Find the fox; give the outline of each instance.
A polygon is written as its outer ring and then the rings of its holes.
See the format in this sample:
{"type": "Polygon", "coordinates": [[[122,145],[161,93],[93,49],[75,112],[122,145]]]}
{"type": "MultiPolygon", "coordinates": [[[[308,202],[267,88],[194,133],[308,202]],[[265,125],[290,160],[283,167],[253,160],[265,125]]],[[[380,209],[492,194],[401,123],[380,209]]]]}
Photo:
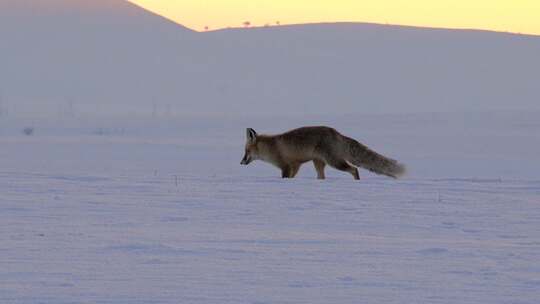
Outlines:
{"type": "Polygon", "coordinates": [[[396,179],[402,177],[406,171],[406,167],[402,164],[395,160],[384,156],[376,152],[354,139],[341,134],[333,128],[325,126],[310,126],[295,129],[276,135],[260,135],[252,128],[246,128],[246,136],[245,153],[240,164],[246,166],[256,160],[260,160],[271,164],[280,169],[282,178],[294,178],[303,164],[312,161],[316,170],[318,179],[325,179],[325,169],[326,165],[351,174],[356,181],[360,179],[358,166],[380,175],[384,175],[396,179]]]}

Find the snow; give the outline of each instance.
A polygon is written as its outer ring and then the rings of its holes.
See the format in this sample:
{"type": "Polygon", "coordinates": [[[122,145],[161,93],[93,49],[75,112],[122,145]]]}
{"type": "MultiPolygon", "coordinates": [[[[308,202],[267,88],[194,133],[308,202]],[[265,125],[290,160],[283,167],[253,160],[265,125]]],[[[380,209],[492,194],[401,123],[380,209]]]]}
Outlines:
{"type": "Polygon", "coordinates": [[[361,171],[362,180],[356,183],[349,175],[329,169],[327,181],[316,180],[313,168],[307,165],[296,180],[281,180],[278,170],[261,163],[240,167],[245,129],[249,125],[261,133],[283,131],[295,124],[307,124],[306,118],[198,118],[142,118],[34,120],[35,136],[25,136],[20,132],[26,124],[20,119],[3,120],[0,129],[0,303],[405,303],[537,303],[540,287],[540,208],[540,182],[538,178],[538,127],[534,113],[441,114],[367,115],[360,117],[320,117],[317,122],[334,122],[340,131],[408,164],[411,174],[398,182],[361,171]],[[94,134],[99,127],[103,135],[94,134]]]}
{"type": "Polygon", "coordinates": [[[318,24],[196,33],[124,1],[40,0],[0,0],[0,303],[28,304],[107,303],[312,303],[537,303],[540,298],[540,133],[538,93],[540,37],[465,30],[444,30],[368,24],[318,24]],[[359,183],[343,172],[327,169],[327,181],[316,180],[313,165],[305,165],[296,180],[282,180],[277,169],[259,162],[241,167],[246,127],[261,133],[277,133],[305,125],[328,125],[407,165],[409,174],[398,182],[362,171],[359,183]],[[33,136],[23,135],[24,128],[34,128],[33,136]]]}
{"type": "Polygon", "coordinates": [[[0,213],[2,237],[0,285],[0,300],[4,303],[282,303],[474,303],[536,303],[540,284],[540,269],[537,265],[540,254],[538,197],[540,193],[540,182],[509,182],[460,179],[391,181],[375,178],[359,183],[343,178],[323,182],[306,178],[290,181],[267,177],[180,177],[178,187],[170,177],[108,175],[104,176],[68,175],[2,172],[0,184],[3,195],[0,213]]]}

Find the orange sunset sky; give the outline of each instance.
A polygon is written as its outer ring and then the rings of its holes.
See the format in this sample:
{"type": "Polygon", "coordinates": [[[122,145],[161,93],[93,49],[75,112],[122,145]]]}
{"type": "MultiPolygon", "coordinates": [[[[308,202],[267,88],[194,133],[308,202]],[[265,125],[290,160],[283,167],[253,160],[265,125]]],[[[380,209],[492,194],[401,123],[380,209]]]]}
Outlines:
{"type": "Polygon", "coordinates": [[[282,24],[349,21],[450,28],[470,28],[540,35],[540,0],[375,0],[132,0],[130,1],[195,30],[202,31],[207,26],[211,29],[242,26],[243,21],[250,21],[253,26],[274,25],[278,21],[282,24]]]}

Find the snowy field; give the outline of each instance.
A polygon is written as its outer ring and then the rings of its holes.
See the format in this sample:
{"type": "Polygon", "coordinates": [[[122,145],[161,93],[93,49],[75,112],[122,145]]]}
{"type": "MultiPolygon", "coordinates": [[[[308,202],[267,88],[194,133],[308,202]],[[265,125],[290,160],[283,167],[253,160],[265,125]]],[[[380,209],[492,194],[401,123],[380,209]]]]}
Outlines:
{"type": "Polygon", "coordinates": [[[540,291],[540,125],[537,113],[375,115],[334,117],[313,119],[263,119],[231,118],[188,120],[178,119],[0,119],[0,303],[411,303],[538,303],[540,291]],[[281,180],[277,169],[261,163],[241,168],[245,127],[252,127],[261,133],[282,131],[295,126],[326,123],[409,166],[410,175],[397,181],[361,172],[362,181],[356,183],[350,176],[328,169],[328,180],[316,181],[314,169],[307,165],[296,180],[281,180]],[[20,131],[31,124],[36,129],[33,136],[23,136],[20,131]]]}

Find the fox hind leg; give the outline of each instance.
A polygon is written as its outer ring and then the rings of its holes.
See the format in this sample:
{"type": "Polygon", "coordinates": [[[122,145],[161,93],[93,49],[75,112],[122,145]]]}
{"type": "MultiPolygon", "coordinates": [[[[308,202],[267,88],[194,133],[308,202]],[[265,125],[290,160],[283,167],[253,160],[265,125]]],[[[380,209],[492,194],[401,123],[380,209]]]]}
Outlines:
{"type": "Polygon", "coordinates": [[[326,164],[324,161],[316,159],[313,160],[313,161],[315,168],[317,172],[317,178],[320,179],[325,179],[325,173],[324,171],[326,164]]]}
{"type": "Polygon", "coordinates": [[[328,157],[326,160],[328,164],[329,165],[334,168],[338,170],[348,172],[353,176],[355,180],[359,180],[360,179],[358,170],[357,168],[352,166],[346,161],[342,159],[332,158],[334,157],[328,157]]]}

